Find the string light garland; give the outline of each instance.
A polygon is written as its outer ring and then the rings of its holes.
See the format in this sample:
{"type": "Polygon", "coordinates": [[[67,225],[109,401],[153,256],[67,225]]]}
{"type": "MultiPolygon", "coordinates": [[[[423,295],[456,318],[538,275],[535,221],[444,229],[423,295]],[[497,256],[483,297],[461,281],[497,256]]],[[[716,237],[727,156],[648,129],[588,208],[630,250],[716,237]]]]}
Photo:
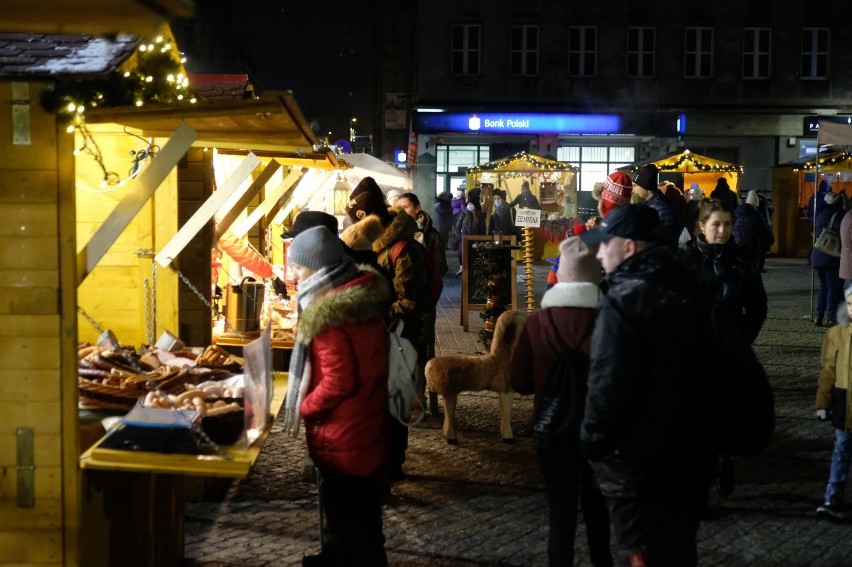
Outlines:
{"type": "MultiPolygon", "coordinates": [[[[847,153],[844,149],[842,152],[818,159],[820,167],[830,167],[844,162],[852,158],[852,154],[847,153]]],[[[793,169],[793,171],[809,171],[816,170],[816,160],[804,163],[800,168],[793,169]]]]}
{"type": "MultiPolygon", "coordinates": [[[[467,172],[472,173],[495,170],[502,167],[506,167],[513,162],[518,161],[528,162],[531,166],[530,170],[560,172],[576,172],[578,168],[568,163],[549,160],[524,152],[519,152],[508,157],[497,160],[469,168],[467,172]]],[[[525,174],[523,169],[517,172],[513,172],[515,176],[520,176],[525,174]]]]}
{"type": "MultiPolygon", "coordinates": [[[[662,160],[653,162],[658,168],[660,172],[683,171],[683,167],[684,163],[688,162],[696,169],[702,172],[733,172],[744,173],[743,167],[739,165],[702,162],[692,153],[686,149],[678,158],[675,162],[667,163],[662,160]]],[[[630,172],[634,172],[641,168],[644,164],[630,167],[630,172]]]]}
{"type": "Polygon", "coordinates": [[[104,77],[96,78],[59,81],[45,88],[41,93],[40,100],[45,110],[73,119],[82,113],[79,108],[134,106],[153,104],[195,103],[197,99],[189,89],[189,81],[183,70],[184,57],[176,51],[173,45],[162,36],[158,36],[154,40],[140,44],[136,51],[135,66],[128,70],[114,70],[104,77]]]}

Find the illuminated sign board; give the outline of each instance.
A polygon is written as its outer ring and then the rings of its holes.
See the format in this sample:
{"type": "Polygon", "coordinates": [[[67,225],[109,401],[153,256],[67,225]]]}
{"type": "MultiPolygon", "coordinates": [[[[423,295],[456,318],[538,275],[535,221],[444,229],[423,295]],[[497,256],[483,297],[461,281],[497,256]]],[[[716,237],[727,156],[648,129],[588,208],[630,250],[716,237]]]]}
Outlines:
{"type": "Polygon", "coordinates": [[[545,113],[460,113],[453,112],[426,113],[417,112],[414,117],[414,128],[417,133],[439,132],[510,134],[621,134],[621,119],[619,115],[605,114],[567,114],[545,113]]]}
{"type": "Polygon", "coordinates": [[[803,118],[803,136],[816,136],[819,131],[819,122],[820,120],[843,124],[852,124],[852,116],[843,115],[823,116],[812,115],[803,118]]]}

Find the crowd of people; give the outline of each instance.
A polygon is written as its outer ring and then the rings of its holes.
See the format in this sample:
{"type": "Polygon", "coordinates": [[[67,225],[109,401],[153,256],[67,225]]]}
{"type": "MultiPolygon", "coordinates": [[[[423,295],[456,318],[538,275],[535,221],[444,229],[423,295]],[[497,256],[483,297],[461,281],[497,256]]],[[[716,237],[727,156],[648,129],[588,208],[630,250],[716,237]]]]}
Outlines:
{"type": "MultiPolygon", "coordinates": [[[[597,187],[598,215],[568,231],[554,269],[555,280],[542,297],[541,308],[528,315],[512,357],[512,387],[517,393],[534,396],[535,416],[545,392],[556,379],[572,385],[559,394],[571,408],[559,414],[558,433],[535,439],[549,507],[549,565],[572,565],[578,512],[583,514],[593,565],[697,565],[696,537],[712,487],[724,498],[736,489],[735,456],[720,450],[707,430],[707,418],[714,410],[704,394],[715,373],[699,341],[682,341],[673,349],[664,336],[688,337],[709,326],[725,342],[751,348],[767,316],[767,297],[762,283],[763,260],[773,238],[756,191],[749,191],[741,203],[722,177],[708,199],[696,184],[684,192],[672,184],[658,183],[656,167],[646,165],[632,177],[616,171],[597,187]]],[[[337,218],[317,211],[302,212],[286,235],[292,239],[288,254],[299,280],[299,327],[291,362],[285,425],[294,433],[304,421],[308,453],[318,471],[319,494],[327,522],[320,554],[304,557],[304,565],[386,565],[380,503],[392,483],[403,479],[409,429],[390,417],[387,410],[387,324],[394,319],[404,320],[406,337],[418,348],[418,390],[424,393],[423,366],[435,353],[435,307],[425,286],[431,268],[447,274],[446,251],[459,250],[463,235],[513,231],[511,206],[537,206],[527,186],[511,202],[501,190],[493,191],[492,217],[485,223],[478,187],[454,197],[447,193],[437,197],[433,217],[423,210],[415,192],[386,197],[372,178],[366,178],[353,190],[346,210],[352,223],[338,235],[337,218]],[[400,241],[412,241],[397,258],[392,250],[400,241]]],[[[821,282],[816,322],[830,324],[823,346],[815,417],[832,422],[837,429],[830,476],[818,516],[840,519],[852,449],[852,413],[847,411],[852,345],[852,284],[843,291],[842,280],[852,276],[852,212],[844,213],[841,196],[829,190],[818,196],[813,217],[814,230],[833,225],[846,239],[846,258],[810,258],[821,282]]],[[[432,397],[429,412],[439,414],[438,400],[432,397]]]]}

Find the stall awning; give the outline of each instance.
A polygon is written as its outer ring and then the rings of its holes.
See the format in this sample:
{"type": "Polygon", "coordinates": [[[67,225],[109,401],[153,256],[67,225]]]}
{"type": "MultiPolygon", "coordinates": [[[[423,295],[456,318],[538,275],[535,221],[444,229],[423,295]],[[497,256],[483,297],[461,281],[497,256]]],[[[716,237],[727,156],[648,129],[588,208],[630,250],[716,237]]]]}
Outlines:
{"type": "Polygon", "coordinates": [[[575,172],[579,169],[571,164],[536,156],[522,151],[511,156],[497,160],[477,165],[468,169],[468,174],[487,171],[494,172],[521,172],[562,171],[575,172]]]}
{"type": "Polygon", "coordinates": [[[255,99],[209,103],[197,103],[193,105],[128,107],[87,110],[86,119],[88,123],[115,123],[139,130],[145,137],[168,137],[182,122],[199,134],[194,145],[217,148],[299,154],[313,154],[317,139],[301,112],[291,92],[287,91],[270,95],[261,99],[255,99]]]}
{"type": "MultiPolygon", "coordinates": [[[[843,150],[825,150],[820,152],[819,157],[819,167],[821,172],[831,172],[852,171],[852,155],[843,150]]],[[[814,156],[776,165],[774,168],[788,168],[796,172],[810,173],[816,171],[816,160],[814,156]]]]}

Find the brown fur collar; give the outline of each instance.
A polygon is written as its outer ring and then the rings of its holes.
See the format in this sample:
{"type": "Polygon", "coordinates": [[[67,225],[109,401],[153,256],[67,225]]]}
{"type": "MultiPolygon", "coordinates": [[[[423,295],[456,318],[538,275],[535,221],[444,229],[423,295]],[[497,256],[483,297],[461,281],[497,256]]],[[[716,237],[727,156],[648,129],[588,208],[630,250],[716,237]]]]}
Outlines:
{"type": "Polygon", "coordinates": [[[391,220],[385,228],[384,232],[373,242],[373,249],[377,254],[391,247],[393,243],[399,240],[413,239],[418,229],[417,222],[399,207],[396,207],[390,211],[391,216],[391,220]]]}

